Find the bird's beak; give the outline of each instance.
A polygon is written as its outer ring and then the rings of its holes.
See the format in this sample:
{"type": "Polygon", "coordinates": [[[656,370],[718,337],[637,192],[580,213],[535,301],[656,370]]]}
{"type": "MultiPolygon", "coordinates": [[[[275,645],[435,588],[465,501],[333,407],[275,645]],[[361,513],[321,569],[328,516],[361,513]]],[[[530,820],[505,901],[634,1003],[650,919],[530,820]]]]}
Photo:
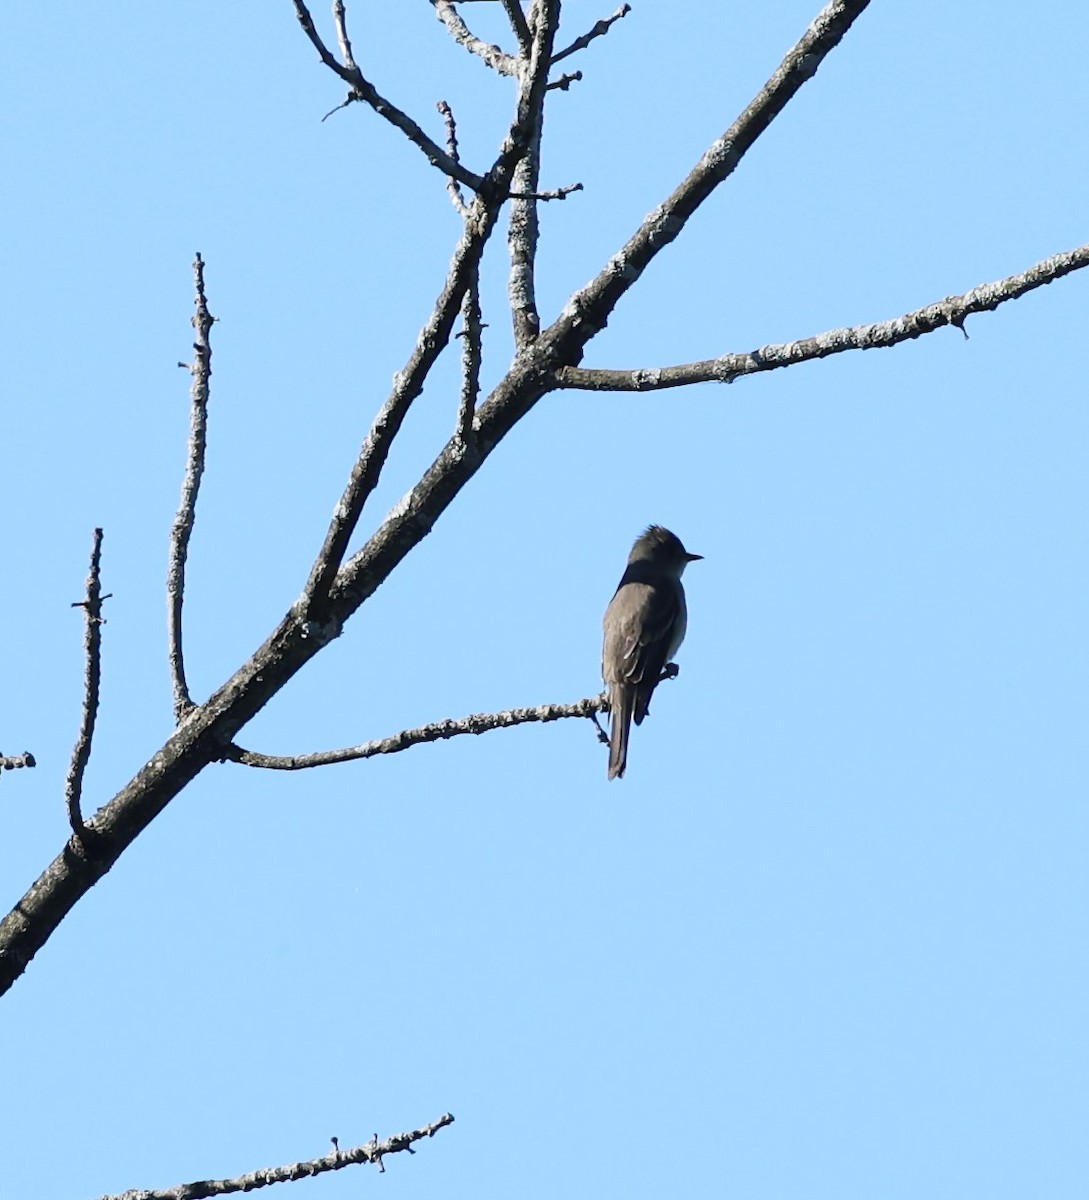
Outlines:
{"type": "Polygon", "coordinates": [[[702,560],[704,556],[698,554],[686,553],[686,562],[690,562],[695,561],[702,560]]]}

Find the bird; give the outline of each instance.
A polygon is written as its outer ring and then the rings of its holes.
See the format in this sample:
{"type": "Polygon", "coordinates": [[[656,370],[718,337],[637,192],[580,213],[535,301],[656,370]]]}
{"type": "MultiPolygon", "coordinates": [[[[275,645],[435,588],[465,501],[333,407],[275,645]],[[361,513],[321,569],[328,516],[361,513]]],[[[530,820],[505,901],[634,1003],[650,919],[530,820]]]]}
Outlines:
{"type": "Polygon", "coordinates": [[[651,525],[635,540],[621,581],[605,613],[602,670],[608,698],[610,721],[608,779],[624,777],[631,720],[640,725],[648,712],[650,699],[666,668],[683,641],[687,625],[687,608],[681,577],[687,565],[704,557],[688,552],[675,534],[659,525],[651,525]]]}

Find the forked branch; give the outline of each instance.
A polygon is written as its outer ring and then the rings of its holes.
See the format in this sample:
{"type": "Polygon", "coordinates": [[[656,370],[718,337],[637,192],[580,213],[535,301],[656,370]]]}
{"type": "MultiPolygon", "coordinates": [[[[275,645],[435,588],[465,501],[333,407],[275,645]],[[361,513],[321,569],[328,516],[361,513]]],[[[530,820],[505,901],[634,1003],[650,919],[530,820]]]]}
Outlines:
{"type": "Polygon", "coordinates": [[[748,353],[729,354],[713,359],[662,367],[621,370],[586,369],[568,366],[556,372],[560,387],[570,389],[601,391],[651,391],[706,382],[732,382],[739,377],[773,370],[851,350],[888,348],[949,326],[963,330],[967,317],[995,308],[1089,265],[1089,243],[1073,250],[1050,257],[1019,274],[943,300],[885,322],[836,329],[798,341],[769,345],[748,353]]]}
{"type": "MultiPolygon", "coordinates": [[[[484,186],[484,177],[475,174],[453,159],[408,115],[380,94],[364,76],[356,64],[342,64],[328,48],[318,33],[306,4],[301,0],[294,0],[296,15],[305,33],[318,52],[322,62],[351,88],[350,98],[365,102],[377,113],[403,132],[425,155],[431,164],[476,192],[484,186]]],[[[350,54],[350,42],[347,49],[350,54]]]]}

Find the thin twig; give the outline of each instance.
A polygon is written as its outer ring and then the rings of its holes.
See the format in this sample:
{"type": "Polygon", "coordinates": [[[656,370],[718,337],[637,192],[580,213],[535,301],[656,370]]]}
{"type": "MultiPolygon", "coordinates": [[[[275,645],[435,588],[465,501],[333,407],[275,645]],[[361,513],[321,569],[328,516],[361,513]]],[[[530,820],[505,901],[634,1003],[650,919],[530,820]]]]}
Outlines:
{"type": "Polygon", "coordinates": [[[73,602],[72,607],[83,608],[85,613],[85,678],[83,711],[80,733],[74,747],[66,785],[66,799],[70,825],[78,841],[82,841],[87,831],[81,812],[81,794],[84,775],[90,757],[99,701],[101,673],[101,625],[105,623],[101,615],[102,604],[111,594],[102,595],[100,573],[103,530],[97,527],[94,531],[89,573],[86,583],[86,598],[79,602],[73,602]]]}
{"type": "Polygon", "coordinates": [[[501,74],[516,78],[520,70],[517,59],[503,52],[499,46],[487,43],[473,35],[450,0],[435,0],[435,9],[437,17],[446,27],[455,41],[501,74]]]}
{"type": "Polygon", "coordinates": [[[257,753],[236,747],[230,755],[231,760],[252,767],[290,771],[354,761],[402,751],[414,746],[467,734],[474,735],[527,723],[548,722],[569,718],[592,718],[595,714],[607,711],[607,700],[603,695],[569,704],[552,704],[488,714],[476,714],[457,720],[447,720],[403,731],[390,737],[347,748],[295,756],[274,756],[257,753]]]}
{"type": "Polygon", "coordinates": [[[770,345],[748,353],[729,354],[713,359],[665,367],[624,370],[605,370],[564,367],[557,374],[562,388],[601,391],[651,391],[706,382],[731,382],[739,377],[773,370],[851,350],[863,350],[892,347],[950,325],[963,331],[967,317],[995,308],[1089,265],[1089,243],[1076,249],[1046,259],[1021,273],[993,283],[981,285],[959,296],[953,296],[885,322],[836,329],[794,342],[770,345]]]}
{"type": "Polygon", "coordinates": [[[437,1131],[455,1122],[452,1114],[446,1114],[437,1121],[416,1131],[394,1135],[379,1143],[376,1135],[369,1143],[346,1150],[340,1150],[334,1137],[334,1152],[319,1158],[278,1167],[261,1169],[236,1178],[193,1182],[162,1190],[136,1190],[113,1196],[104,1196],[100,1200],[201,1200],[241,1192],[248,1192],[271,1185],[313,1177],[350,1166],[366,1163],[377,1165],[380,1171],[384,1171],[382,1160],[384,1156],[404,1151],[414,1155],[413,1143],[434,1136],[437,1131]]]}
{"type": "Polygon", "coordinates": [[[588,32],[577,39],[563,50],[553,55],[552,60],[553,64],[562,60],[587,47],[592,41],[608,32],[612,25],[627,15],[631,10],[631,4],[625,3],[609,17],[599,20],[588,32]]]}
{"type": "Polygon", "coordinates": [[[34,768],[37,764],[32,752],[24,751],[21,755],[13,756],[6,756],[0,753],[0,771],[27,768],[34,768]]]}
{"type": "MultiPolygon", "coordinates": [[[[460,161],[455,118],[449,104],[443,99],[437,103],[437,108],[443,118],[447,136],[447,151],[455,162],[460,161]]],[[[460,215],[466,216],[469,210],[461,190],[461,186],[453,176],[447,178],[447,189],[454,205],[460,215]]]]}
{"type": "Polygon", "coordinates": [[[351,42],[347,31],[345,7],[342,0],[334,0],[333,7],[333,13],[339,44],[346,68],[352,69],[356,68],[351,42]]]}
{"type": "Polygon", "coordinates": [[[548,84],[548,90],[559,90],[568,91],[572,83],[581,81],[583,78],[583,71],[579,70],[572,73],[564,74],[558,79],[548,84]]]}
{"type": "Polygon", "coordinates": [[[323,63],[351,87],[356,99],[367,103],[377,113],[403,132],[425,155],[431,164],[477,192],[484,184],[484,177],[475,174],[456,162],[405,113],[381,95],[355,65],[342,65],[330,51],[316,30],[311,14],[303,0],[294,0],[296,15],[306,35],[317,50],[323,63]]]}
{"type": "Polygon", "coordinates": [[[463,339],[462,386],[458,419],[458,434],[464,444],[468,445],[472,437],[472,422],[479,395],[482,357],[482,335],[483,327],[479,291],[479,276],[477,271],[473,276],[466,291],[462,307],[463,327],[459,336],[463,339]]]}
{"type": "Polygon", "coordinates": [[[546,191],[513,191],[509,192],[509,198],[515,200],[549,201],[566,199],[568,195],[584,190],[582,182],[580,182],[557,189],[546,191]]]}
{"type": "Polygon", "coordinates": [[[189,693],[185,674],[183,646],[183,612],[186,564],[190,539],[194,528],[196,504],[205,464],[207,431],[207,408],[209,399],[212,355],[210,333],[215,319],[209,312],[205,288],[203,259],[198,252],[193,265],[196,290],[196,311],[191,321],[196,332],[194,361],[186,365],[192,374],[190,424],[186,468],[179,507],[171,530],[167,586],[169,639],[169,662],[173,686],[175,719],[180,722],[194,706],[189,693]]]}

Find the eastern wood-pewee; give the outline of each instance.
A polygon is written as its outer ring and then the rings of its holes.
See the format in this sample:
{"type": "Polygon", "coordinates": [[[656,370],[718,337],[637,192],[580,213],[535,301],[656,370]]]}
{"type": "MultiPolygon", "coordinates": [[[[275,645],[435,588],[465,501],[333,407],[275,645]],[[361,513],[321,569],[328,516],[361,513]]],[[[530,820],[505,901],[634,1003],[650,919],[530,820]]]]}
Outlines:
{"type": "Polygon", "coordinates": [[[677,536],[661,526],[651,525],[636,541],[629,556],[627,567],[604,617],[603,675],[608,695],[610,711],[610,734],[609,779],[623,776],[626,766],[628,738],[632,718],[638,726],[648,713],[650,699],[666,667],[681,644],[686,633],[687,611],[681,576],[687,564],[703,557],[687,552],[677,536]]]}

